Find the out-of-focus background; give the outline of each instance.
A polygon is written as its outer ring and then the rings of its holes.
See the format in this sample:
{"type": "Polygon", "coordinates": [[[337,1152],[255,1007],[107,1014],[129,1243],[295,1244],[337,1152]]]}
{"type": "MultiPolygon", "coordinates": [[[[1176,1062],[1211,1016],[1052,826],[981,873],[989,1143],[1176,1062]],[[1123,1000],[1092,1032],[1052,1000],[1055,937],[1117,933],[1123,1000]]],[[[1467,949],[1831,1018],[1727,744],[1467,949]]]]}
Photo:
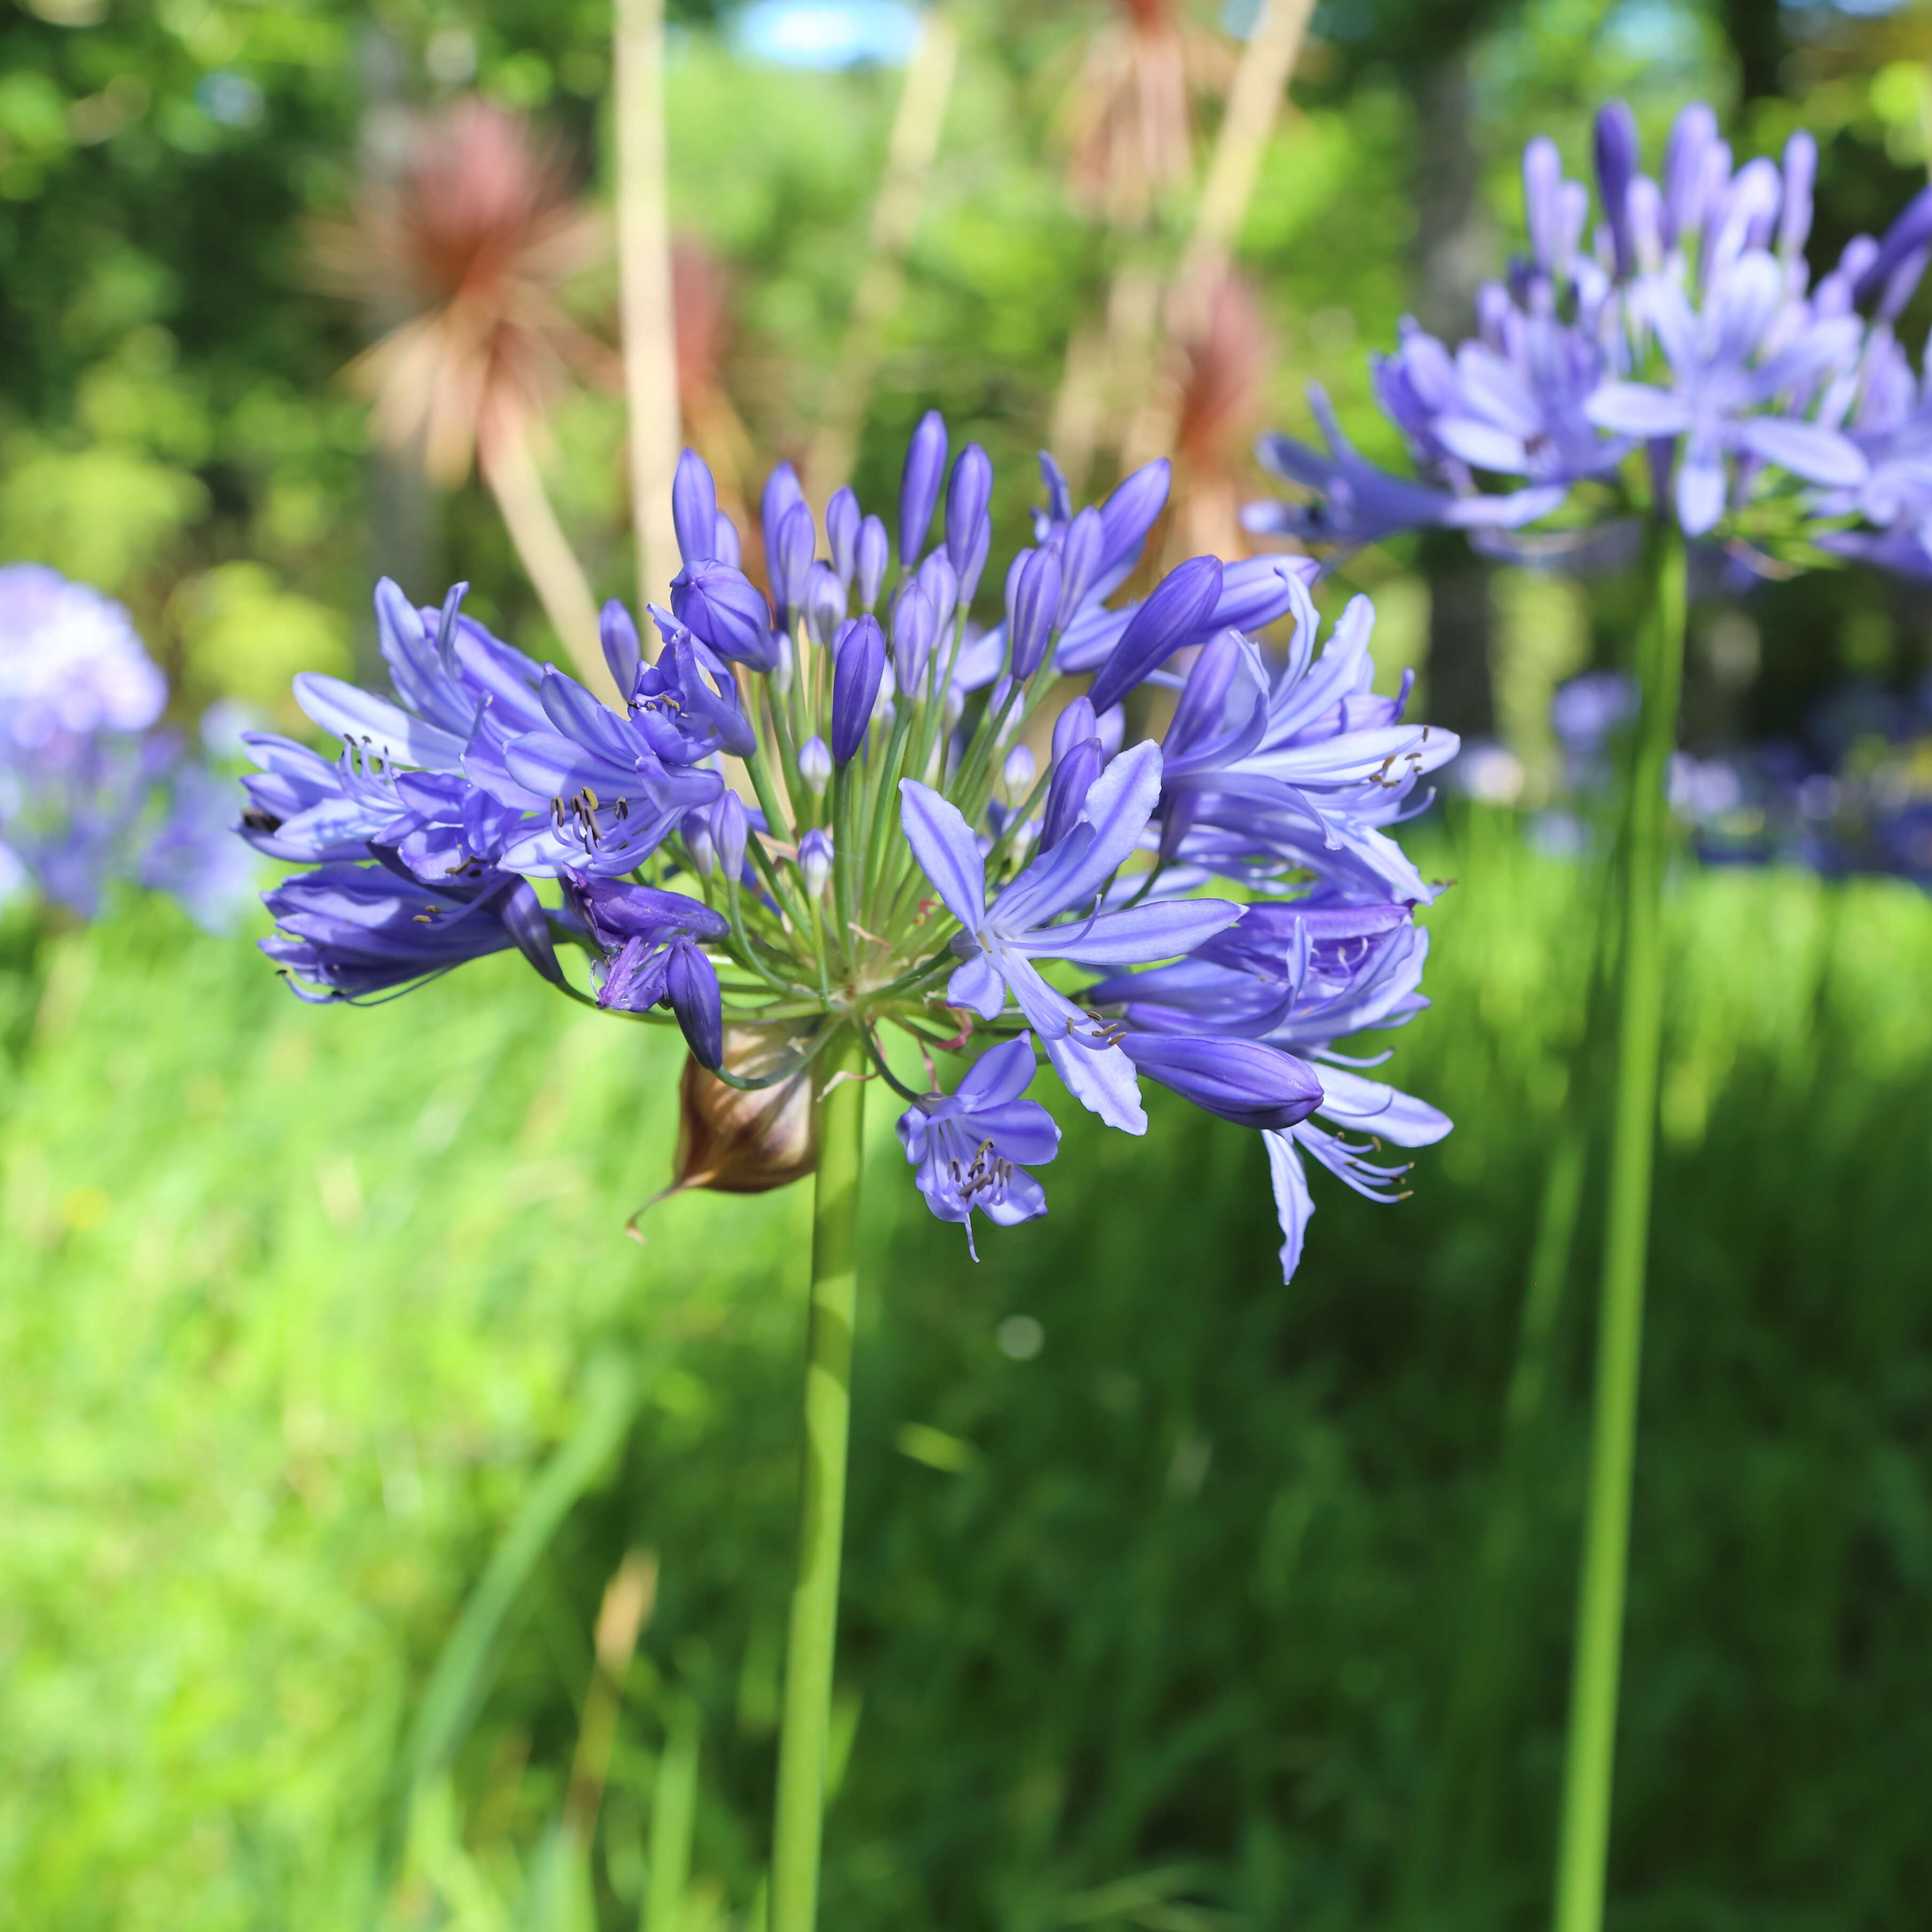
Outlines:
{"type": "MultiPolygon", "coordinates": [[[[38,934],[7,956],[0,1066],[0,1897],[7,1922],[64,1929],[755,1925],[790,1532],[803,1199],[687,1196],[624,1219],[663,1183],[674,1127],[675,1055],[615,1040],[500,960],[374,1012],[298,1006],[246,942],[198,931],[164,901],[38,934]],[[669,1878],[682,1794],[694,1794],[689,1870],[669,1878]]],[[[1049,1220],[984,1241],[978,1268],[897,1172],[875,1121],[827,1922],[851,1931],[1517,1926],[1544,1912],[1571,1600],[1593,1271],[1561,1256],[1547,1386],[1524,1389],[1519,1342],[1552,1124],[1587,994],[1588,802],[1552,696],[1615,662],[1615,587],[1408,541],[1362,554],[1323,594],[1375,596],[1378,662],[1418,671],[1420,710],[1475,743],[1460,793],[1413,833],[1430,866],[1462,880],[1431,916],[1434,1010],[1402,1041],[1402,1082],[1457,1120],[1380,1210],[1326,1193],[1291,1289],[1258,1144],[1157,1102],[1148,1144],[1068,1119],[1049,1220]]],[[[1148,370],[1176,380],[1172,552],[1234,550],[1264,427],[1306,434],[1319,380],[1366,447],[1396,460],[1365,358],[1407,313],[1459,332],[1520,232],[1517,157],[1530,132],[1587,165],[1588,115],[1625,95],[1654,146],[1684,100],[1712,100],[1740,153],[1822,148],[1816,260],[1878,228],[1926,178],[1932,9],[1779,0],[1322,0],[1269,138],[1235,255],[1180,361],[1160,361],[1162,291],[1255,8],[944,0],[948,59],[893,0],[674,6],[667,58],[678,367],[686,430],[733,508],[780,457],[838,468],[884,504],[916,415],[993,454],[1001,543],[1018,540],[1050,442],[1090,491],[1148,435],[1148,370]],[[854,338],[854,291],[871,275],[876,319],[854,338]]],[[[532,503],[553,513],[596,596],[632,589],[615,280],[600,226],[611,167],[610,9],[603,0],[12,0],[0,19],[0,545],[120,598],[216,752],[249,722],[298,728],[292,673],[369,670],[377,573],[442,591],[538,657],[561,649],[527,562],[532,503]],[[386,445],[370,425],[397,331],[489,244],[527,251],[530,480],[478,473],[467,430],[386,445]]],[[[1932,1148],[1932,615],[1922,594],[1853,570],[1712,597],[1695,616],[1612,1919],[1621,1928],[1898,1928],[1931,1897],[1932,1324],[1924,1227],[1932,1148]]]]}

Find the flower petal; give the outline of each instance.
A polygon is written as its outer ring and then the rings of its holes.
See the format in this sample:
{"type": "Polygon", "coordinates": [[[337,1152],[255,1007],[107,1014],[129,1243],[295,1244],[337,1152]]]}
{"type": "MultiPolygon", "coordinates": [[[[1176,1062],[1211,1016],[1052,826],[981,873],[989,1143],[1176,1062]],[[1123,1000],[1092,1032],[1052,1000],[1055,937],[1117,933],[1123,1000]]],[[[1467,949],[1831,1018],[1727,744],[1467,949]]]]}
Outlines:
{"type": "Polygon", "coordinates": [[[948,984],[946,1001],[949,1005],[976,1012],[989,1022],[998,1018],[1005,1007],[1006,989],[1004,980],[986,954],[980,954],[965,962],[952,974],[948,984]]]}
{"type": "Polygon", "coordinates": [[[987,922],[1001,932],[1014,934],[1097,897],[1126,859],[1136,850],[1160,796],[1162,763],[1160,748],[1147,740],[1115,758],[1090,788],[1076,830],[1002,892],[987,922]],[[1091,827],[1092,837],[1076,844],[1081,826],[1091,827]]]}
{"type": "Polygon", "coordinates": [[[955,918],[969,932],[976,931],[986,920],[984,863],[974,836],[958,810],[939,794],[916,780],[901,781],[902,829],[918,863],[955,918]]]}
{"type": "Polygon", "coordinates": [[[1014,952],[1032,957],[1059,957],[1097,965],[1147,964],[1184,956],[1242,917],[1244,908],[1232,902],[1214,899],[1186,899],[1169,902],[1154,902],[1058,926],[1041,928],[1004,943],[1014,952]]]}
{"type": "Polygon", "coordinates": [[[1283,1241],[1280,1252],[1284,1284],[1292,1280],[1302,1256],[1308,1223],[1316,1208],[1291,1130],[1264,1132],[1272,1186],[1283,1241]]]}
{"type": "Polygon", "coordinates": [[[1583,415],[1596,427],[1624,434],[1646,438],[1672,436],[1682,434],[1690,427],[1693,418],[1690,407],[1678,397],[1650,386],[1613,381],[1605,384],[1589,395],[1583,406],[1583,415]]]}
{"type": "Polygon", "coordinates": [[[1800,419],[1773,417],[1748,418],[1738,427],[1738,440],[1758,457],[1808,481],[1821,484],[1853,488],[1864,482],[1868,466],[1864,456],[1847,436],[1834,430],[1800,419]]]}
{"type": "Polygon", "coordinates": [[[1426,1147],[1442,1139],[1451,1130],[1453,1122],[1438,1109],[1392,1087],[1325,1062],[1317,1069],[1324,1095],[1317,1110],[1322,1117],[1357,1132],[1366,1132],[1402,1148],[1426,1147]]]}
{"type": "Polygon", "coordinates": [[[320,674],[302,673],[292,680],[296,702],[314,722],[343,740],[372,752],[386,759],[433,770],[454,770],[460,764],[464,747],[461,739],[409,715],[396,705],[336,678],[320,674]]]}
{"type": "Polygon", "coordinates": [[[1024,1034],[997,1046],[982,1055],[960,1079],[952,1098],[962,1107],[976,1114],[1021,1099],[1034,1076],[1036,1061],[1030,1035],[1024,1034]]]}

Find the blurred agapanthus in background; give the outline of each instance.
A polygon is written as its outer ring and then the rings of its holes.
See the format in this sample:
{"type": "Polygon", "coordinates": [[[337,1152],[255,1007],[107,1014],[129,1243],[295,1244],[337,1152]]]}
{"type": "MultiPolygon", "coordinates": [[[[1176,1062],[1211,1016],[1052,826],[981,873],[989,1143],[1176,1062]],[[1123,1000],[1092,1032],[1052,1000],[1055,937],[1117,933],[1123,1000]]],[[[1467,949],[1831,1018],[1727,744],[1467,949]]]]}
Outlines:
{"type": "Polygon", "coordinates": [[[232,795],[174,733],[158,728],[168,686],[119,603],[44,566],[26,563],[0,567],[0,899],[28,892],[78,918],[94,918],[113,884],[128,881],[166,891],[211,931],[232,926],[248,903],[254,866],[238,859],[230,830],[232,795]]]}

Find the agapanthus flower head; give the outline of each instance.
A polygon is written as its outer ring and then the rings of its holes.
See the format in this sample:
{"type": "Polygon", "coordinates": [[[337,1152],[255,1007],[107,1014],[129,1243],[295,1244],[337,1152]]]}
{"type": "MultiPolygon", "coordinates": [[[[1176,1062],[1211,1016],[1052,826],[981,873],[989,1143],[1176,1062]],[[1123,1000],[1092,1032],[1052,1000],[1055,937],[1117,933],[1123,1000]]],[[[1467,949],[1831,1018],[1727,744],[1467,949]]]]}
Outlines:
{"type": "Polygon", "coordinates": [[[226,838],[227,802],[199,758],[175,733],[158,727],[168,688],[121,604],[42,565],[25,563],[0,567],[0,897],[30,887],[44,900],[84,919],[94,916],[112,884],[123,880],[168,892],[211,931],[231,925],[252,888],[251,862],[226,838]]]}
{"type": "MultiPolygon", "coordinates": [[[[1076,508],[1051,460],[1034,545],[988,573],[990,464],[930,415],[914,433],[893,518],[900,547],[848,490],[814,515],[791,471],[775,472],[762,502],[773,602],[704,547],[716,496],[695,458],[680,466],[676,508],[686,559],[652,656],[621,606],[604,614],[604,652],[625,707],[614,710],[556,668],[530,664],[462,614],[460,585],[436,607],[417,607],[386,584],[376,600],[391,695],[305,676],[298,698],[341,752],[257,737],[243,833],[258,848],[311,866],[269,896],[280,930],[268,949],[310,998],[383,997],[468,958],[515,947],[570,995],[614,1016],[680,1028],[706,1094],[798,1090],[829,1040],[856,1036],[873,1073],[905,1098],[901,1132],[922,1193],[942,1219],[1010,1226],[1044,1211],[1036,1168],[1053,1157],[1058,1130],[1028,1090],[1039,1052],[1069,1096],[1117,1129],[1148,1132],[1142,1076],[1222,1120],[1278,1136],[1368,1106],[1321,1058],[1337,1038],[1408,1018],[1424,952],[1412,909],[1432,895],[1388,832],[1419,800],[1414,788],[1456,748],[1373,688],[1370,607],[1358,598],[1323,646],[1302,562],[1192,558],[1135,600],[1117,601],[1166,499],[1167,466],[1136,472],[1097,508],[1076,508]],[[1149,686],[1179,694],[1164,743],[1142,735],[1149,686]],[[982,632],[972,620],[976,580],[999,587],[1004,620],[982,632]],[[1293,635],[1276,650],[1260,634],[1286,617],[1293,635]]],[[[680,1185],[767,1170],[749,1153],[692,1168],[680,1185]]],[[[790,1175],[809,1156],[790,1141],[770,1171],[790,1175]]]]}
{"type": "Polygon", "coordinates": [[[1414,481],[1389,476],[1356,456],[1320,406],[1329,458],[1277,436],[1262,440],[1264,465],[1315,493],[1316,503],[1250,506],[1248,527],[1346,547],[1430,524],[1486,532],[1485,546],[1507,549],[1498,536],[1568,508],[1570,519],[1603,524],[1641,512],[1673,518],[1692,538],[1723,535],[1763,550],[1804,551],[1847,506],[1819,499],[1816,490],[1856,493],[1868,477],[1870,455],[1844,423],[1865,334],[1856,304],[1889,295],[1920,272],[1932,233],[1906,218],[1884,245],[1864,244],[1814,286],[1803,252],[1810,223],[1816,144],[1801,130],[1781,156],[1735,163],[1709,108],[1695,103],[1677,118],[1657,180],[1643,173],[1634,118],[1616,101],[1598,116],[1594,145],[1598,207],[1546,137],[1530,142],[1522,161],[1527,251],[1478,295],[1474,332],[1454,349],[1406,321],[1394,352],[1374,361],[1377,400],[1402,431],[1418,470],[1414,481]]]}
{"type": "Polygon", "coordinates": [[[124,608],[88,586],[70,581],[46,565],[20,563],[0,566],[0,756],[50,752],[62,740],[76,742],[102,731],[137,733],[156,722],[166,703],[166,680],[148,656],[124,608]]]}

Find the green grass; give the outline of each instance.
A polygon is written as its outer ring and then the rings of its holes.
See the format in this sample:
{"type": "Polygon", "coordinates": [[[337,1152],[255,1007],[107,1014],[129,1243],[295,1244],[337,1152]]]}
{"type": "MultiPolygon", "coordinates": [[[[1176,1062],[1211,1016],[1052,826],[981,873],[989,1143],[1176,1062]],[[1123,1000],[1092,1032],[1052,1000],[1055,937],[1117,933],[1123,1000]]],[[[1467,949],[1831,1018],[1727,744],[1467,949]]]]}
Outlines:
{"type": "MultiPolygon", "coordinates": [[[[657,1552],[662,1582],[626,1690],[591,1870],[603,1926],[638,1923],[659,1756],[683,1711],[703,1719],[696,1838],[682,1926],[745,1922],[761,1871],[793,1495],[807,1195],[684,1198],[652,1211],[642,1249],[621,1232],[668,1162],[676,1054],[662,1036],[585,1015],[500,959],[373,1012],[300,1008],[244,945],[206,940],[150,907],[56,943],[0,1132],[5,1288],[0,1297],[0,1916],[56,1931],[567,1923],[544,1889],[606,1584],[632,1547],[657,1552]],[[443,1744],[403,1826],[426,1694],[443,1744]]],[[[1437,862],[1465,880],[1434,916],[1433,1011],[1402,1037],[1396,1073],[1459,1120],[1397,1210],[1322,1189],[1304,1273],[1282,1288],[1261,1150],[1250,1138],[1159,1102],[1144,1143],[1069,1116],[1046,1222],[982,1240],[982,1266],[921,1210],[875,1105],[859,1354],[842,1712],[850,1750],[830,1826],[826,1921],[842,1930],[1396,1925],[1498,1428],[1540,1168],[1580,1005],[1587,883],[1479,818],[1437,862]],[[1016,1312],[1041,1324],[1037,1358],[1010,1360],[995,1336],[1016,1312]]],[[[1833,1932],[1909,1924],[1932,1885],[1921,1793],[1931,1744],[1932,1308],[1924,1229],[1932,1149],[1932,905],[1905,890],[1764,874],[1702,874],[1672,894],[1672,1008],[1612,1895],[1618,1927],[1833,1932]]],[[[1588,1310],[1570,1298],[1559,1414],[1541,1458],[1492,1853],[1423,1920],[1532,1926],[1544,1914],[1571,1599],[1588,1310]]]]}

